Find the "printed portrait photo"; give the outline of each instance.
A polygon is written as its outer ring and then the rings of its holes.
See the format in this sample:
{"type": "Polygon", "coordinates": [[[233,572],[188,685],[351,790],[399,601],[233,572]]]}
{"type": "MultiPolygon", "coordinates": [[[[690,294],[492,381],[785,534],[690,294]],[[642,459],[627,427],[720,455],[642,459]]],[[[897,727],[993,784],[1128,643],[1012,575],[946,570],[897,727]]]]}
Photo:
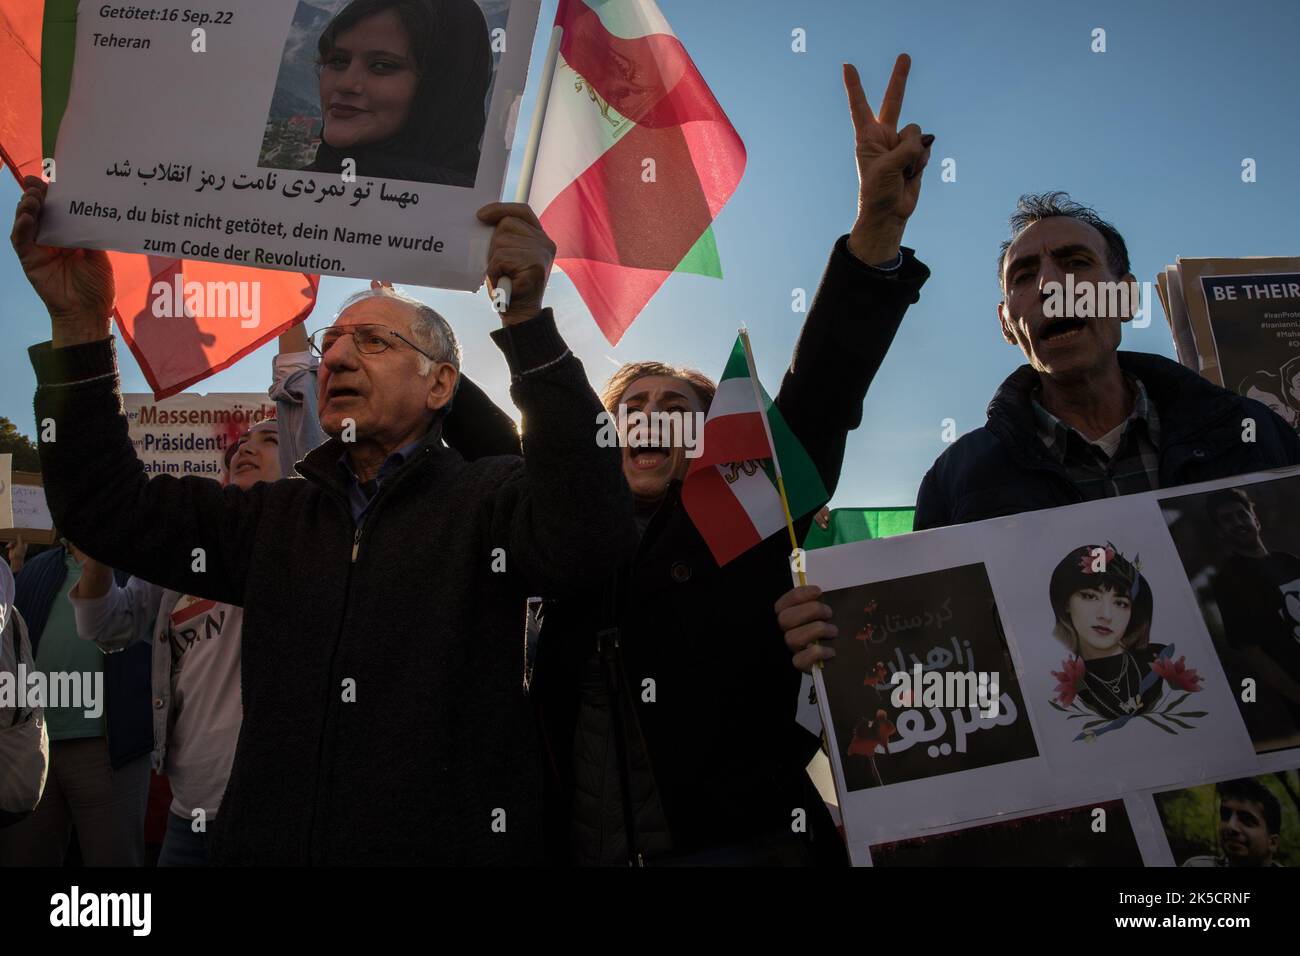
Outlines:
{"type": "Polygon", "coordinates": [[[1153,798],[1176,865],[1184,867],[1271,867],[1300,865],[1300,771],[1290,770],[1157,793],[1153,798]]]}
{"type": "Polygon", "coordinates": [[[833,623],[847,639],[823,672],[845,779],[850,792],[1035,757],[1038,751],[984,565],[973,564],[828,592],[823,599],[833,608],[833,623]],[[936,698],[939,683],[945,690],[966,694],[964,702],[936,698]],[[923,681],[903,694],[895,674],[923,681]]]}
{"type": "Polygon", "coordinates": [[[300,0],[284,50],[258,162],[261,167],[338,174],[350,169],[359,178],[386,179],[468,187],[475,183],[499,53],[494,53],[493,31],[504,29],[511,0],[300,0]]]}
{"type": "Polygon", "coordinates": [[[1300,746],[1300,520],[1300,477],[1291,477],[1161,500],[1162,511],[1247,728],[1258,753],[1300,746]]]}
{"type": "Polygon", "coordinates": [[[1080,724],[1076,741],[1087,742],[1128,725],[1133,720],[1145,720],[1172,734],[1189,731],[1207,712],[1197,708],[1193,694],[1200,690],[1202,679],[1173,644],[1161,644],[1150,641],[1155,603],[1151,587],[1137,564],[1108,543],[1083,545],[1069,552],[1056,567],[1051,577],[1049,598],[1056,622],[1051,635],[1067,652],[1060,671],[1052,671],[1057,684],[1052,706],[1080,724]]]}
{"type": "MultiPolygon", "coordinates": [[[[1236,391],[1243,396],[1260,402],[1277,414],[1293,428],[1300,428],[1300,406],[1292,394],[1292,389],[1288,387],[1285,370],[1280,373],[1275,373],[1265,369],[1259,369],[1245,376],[1236,386],[1236,391]]],[[[1300,366],[1296,366],[1293,370],[1296,375],[1300,375],[1300,366]]]]}
{"type": "Polygon", "coordinates": [[[1088,867],[1092,866],[1139,867],[1144,864],[1123,801],[1110,801],[1010,820],[1000,821],[942,834],[870,846],[873,866],[883,867],[913,866],[918,867],[1088,867]]]}

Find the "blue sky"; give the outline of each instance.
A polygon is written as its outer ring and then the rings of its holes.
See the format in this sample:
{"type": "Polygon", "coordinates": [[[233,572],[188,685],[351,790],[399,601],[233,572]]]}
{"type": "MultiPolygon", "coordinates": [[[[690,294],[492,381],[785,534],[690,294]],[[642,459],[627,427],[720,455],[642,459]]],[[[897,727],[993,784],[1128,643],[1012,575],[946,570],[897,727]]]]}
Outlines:
{"type": "MultiPolygon", "coordinates": [[[[911,53],[913,65],[901,122],[916,122],[937,137],[918,208],[905,238],[934,274],[912,308],[867,399],[864,425],[851,435],[835,506],[911,505],[922,474],[943,448],[940,423],[951,416],[961,433],[979,425],[996,386],[1023,360],[997,333],[995,258],[1009,212],[1022,192],[1061,189],[1094,206],[1124,232],[1138,279],[1149,280],[1177,256],[1296,255],[1300,212],[1300,130],[1295,102],[1300,76],[1294,42],[1300,31],[1300,5],[1287,0],[1222,2],[938,2],[884,3],[859,0],[660,0],[660,6],[747,145],[747,174],[715,225],[725,279],[677,276],[655,297],[616,349],[606,344],[565,276],[554,273],[547,298],[596,387],[622,362],[656,357],[719,374],[741,322],[749,325],[762,380],[776,390],[803,317],[790,311],[792,289],[815,290],[833,242],[852,224],[857,196],[851,130],[840,79],[840,63],[856,62],[876,106],[897,52],[911,53]],[[1241,160],[1256,159],[1258,182],[1241,183],[1241,160]],[[940,160],[956,160],[956,182],[940,182],[940,160]],[[1091,53],[1091,32],[1106,29],[1107,53],[1091,53]],[[807,53],[791,52],[791,30],[806,31],[807,53]]],[[[32,436],[34,379],[24,349],[49,336],[48,320],[9,250],[0,254],[0,313],[6,346],[0,353],[0,412],[32,436]]],[[[485,296],[408,288],[449,316],[465,348],[467,370],[511,413],[504,360],[487,337],[498,322],[485,296]]],[[[272,343],[193,391],[260,391],[269,383],[272,343]]],[[[1173,356],[1168,329],[1158,305],[1149,328],[1126,330],[1124,347],[1173,356]]],[[[337,304],[361,283],[326,277],[309,330],[328,323],[337,304]]],[[[530,90],[542,61],[556,2],[545,0],[533,56],[530,90]]],[[[531,93],[521,116],[505,194],[512,197],[531,110],[531,93]]],[[[125,390],[148,390],[134,360],[122,349],[125,390]]],[[[19,193],[7,173],[0,180],[0,208],[11,211],[19,193]]]]}

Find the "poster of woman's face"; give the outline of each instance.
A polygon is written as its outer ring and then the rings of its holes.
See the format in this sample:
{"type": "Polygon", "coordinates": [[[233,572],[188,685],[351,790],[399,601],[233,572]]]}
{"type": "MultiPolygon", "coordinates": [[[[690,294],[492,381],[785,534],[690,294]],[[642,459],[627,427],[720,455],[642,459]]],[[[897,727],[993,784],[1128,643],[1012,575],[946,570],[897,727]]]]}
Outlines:
{"type": "Polygon", "coordinates": [[[260,152],[259,166],[467,187],[475,184],[486,120],[510,2],[501,0],[299,0],[287,38],[260,152]]]}
{"type": "Polygon", "coordinates": [[[1210,643],[1188,592],[1186,579],[1155,500],[1142,496],[1123,496],[1035,514],[1033,529],[1018,536],[1013,547],[1000,548],[987,564],[996,593],[1015,596],[1003,606],[1028,706],[1061,803],[1104,794],[1104,787],[1139,789],[1175,781],[1208,752],[1225,762],[1223,773],[1253,765],[1255,757],[1210,643]]]}
{"type": "Polygon", "coordinates": [[[1150,639],[1154,610],[1151,585],[1141,573],[1138,560],[1130,560],[1111,543],[1082,545],[1069,552],[1056,566],[1049,585],[1049,598],[1055,618],[1053,637],[1068,651],[1061,670],[1052,672],[1058,682],[1052,706],[1080,724],[1077,741],[1088,743],[1105,734],[1122,729],[1140,717],[1173,735],[1194,729],[1195,723],[1206,716],[1193,697],[1204,680],[1182,655],[1174,659],[1175,645],[1154,643],[1150,639]]]}

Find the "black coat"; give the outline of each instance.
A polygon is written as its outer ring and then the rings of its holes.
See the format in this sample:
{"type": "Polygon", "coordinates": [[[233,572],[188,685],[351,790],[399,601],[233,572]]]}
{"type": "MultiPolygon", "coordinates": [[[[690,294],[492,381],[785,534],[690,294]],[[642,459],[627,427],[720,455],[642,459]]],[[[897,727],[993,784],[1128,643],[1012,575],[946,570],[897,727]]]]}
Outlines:
{"type": "MultiPolygon", "coordinates": [[[[1037,436],[1030,398],[1039,381],[1038,373],[1026,364],[1006,379],[987,408],[987,424],[961,437],[937,459],[919,486],[914,531],[1077,503],[1083,498],[1062,467],[1053,460],[1037,436]]],[[[1160,419],[1159,475],[1161,488],[1216,479],[1300,463],[1300,437],[1280,417],[1260,403],[1221,388],[1179,364],[1156,354],[1119,351],[1120,368],[1143,383],[1160,419]],[[1255,442],[1243,441],[1243,419],[1255,420],[1255,442]]]]}
{"type": "Polygon", "coordinates": [[[512,394],[528,420],[524,459],[503,456],[467,462],[432,435],[381,487],[360,531],[355,530],[337,465],[345,446],[333,439],[306,456],[297,477],[242,490],[197,477],[145,476],[127,435],[110,339],[54,351],[46,344],[31,349],[37,375],[36,417],[57,422],[57,440],[40,447],[49,505],[59,527],[103,561],[171,589],[244,607],[242,686],[244,717],[228,786],[212,834],[212,857],[218,863],[294,864],[385,863],[517,863],[538,860],[540,783],[536,726],[523,692],[524,599],[531,594],[560,594],[622,559],[636,543],[632,506],[615,449],[598,448],[594,438],[599,402],[547,314],[493,334],[516,374],[512,394]],[[192,571],[196,547],[205,551],[206,570],[192,571]]]}
{"type": "MultiPolygon", "coordinates": [[[[633,701],[676,855],[751,842],[773,832],[790,834],[795,810],[803,808],[818,827],[822,853],[842,861],[845,850],[804,770],[817,742],[794,723],[799,681],[772,606],[792,585],[787,534],[783,530],[720,569],[681,504],[676,482],[651,521],[617,591],[620,656],[628,698],[633,701]],[[643,680],[655,681],[655,702],[643,701],[643,680]]],[[[902,268],[892,275],[871,269],[851,257],[843,238],[837,243],[775,401],[789,426],[814,461],[829,493],[837,483],[847,436],[861,421],[863,400],[908,305],[915,302],[929,271],[907,252],[902,268]]],[[[548,854],[553,861],[568,860],[574,783],[584,768],[574,766],[574,739],[583,666],[593,655],[596,632],[607,624],[603,608],[612,585],[603,584],[577,600],[547,602],[532,692],[541,710],[548,762],[548,854]]],[[[811,516],[798,523],[801,535],[811,516]]]]}

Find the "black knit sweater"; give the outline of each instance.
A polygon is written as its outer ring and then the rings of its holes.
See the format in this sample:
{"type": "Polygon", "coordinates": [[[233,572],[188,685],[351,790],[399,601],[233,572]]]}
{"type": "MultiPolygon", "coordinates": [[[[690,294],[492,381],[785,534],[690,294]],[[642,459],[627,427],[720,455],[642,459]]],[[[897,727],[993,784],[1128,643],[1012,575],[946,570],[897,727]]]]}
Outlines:
{"type": "Polygon", "coordinates": [[[40,445],[47,500],[58,527],[96,559],[167,587],[244,607],[242,668],[243,722],[231,775],[212,834],[214,861],[239,864],[525,863],[537,860],[539,783],[536,729],[522,690],[525,596],[570,593],[631,553],[636,543],[631,498],[621,475],[618,450],[595,444],[597,401],[576,358],[565,348],[548,310],[529,322],[493,332],[513,372],[512,395],[525,416],[524,457],[492,457],[468,463],[437,440],[427,441],[382,487],[357,537],[336,465],[344,446],[332,439],[298,465],[303,477],[258,484],[247,492],[199,477],[146,476],[127,436],[111,339],[55,350],[46,342],[29,350],[37,373],[36,420],[54,419],[56,440],[40,445]]]}

